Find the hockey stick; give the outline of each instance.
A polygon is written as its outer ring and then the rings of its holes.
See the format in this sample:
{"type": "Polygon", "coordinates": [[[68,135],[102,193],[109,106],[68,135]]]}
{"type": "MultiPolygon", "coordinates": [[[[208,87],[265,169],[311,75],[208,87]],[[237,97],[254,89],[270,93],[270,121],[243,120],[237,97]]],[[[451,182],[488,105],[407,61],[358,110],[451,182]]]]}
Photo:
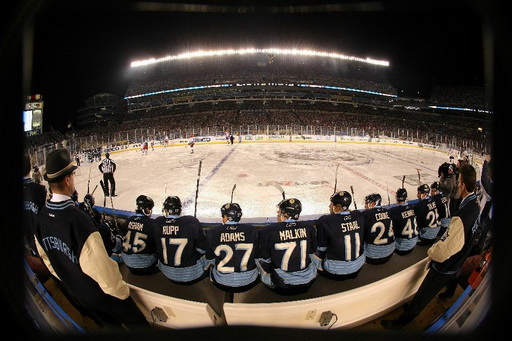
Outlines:
{"type": "Polygon", "coordinates": [[[236,187],[236,185],[235,183],[232,189],[231,198],[230,204],[231,203],[233,202],[233,194],[236,187]]]}
{"type": "Polygon", "coordinates": [[[388,182],[386,182],[386,189],[387,193],[388,205],[390,205],[390,198],[389,191],[388,182]]]}
{"type": "Polygon", "coordinates": [[[202,161],[199,161],[198,175],[197,180],[196,186],[195,203],[194,213],[194,217],[196,217],[197,207],[197,203],[199,187],[200,177],[201,169],[202,165],[202,161]]]}
{"type": "Polygon", "coordinates": [[[354,190],[352,184],[350,187],[353,199],[354,206],[357,211],[357,205],[355,199],[354,190]]]}
{"type": "Polygon", "coordinates": [[[104,198],[103,202],[103,206],[102,219],[105,220],[105,216],[106,200],[106,195],[107,197],[105,185],[103,181],[104,180],[100,180],[100,185],[103,190],[104,198]]]}
{"type": "Polygon", "coordinates": [[[404,188],[405,175],[404,174],[402,180],[402,184],[401,188],[404,188]]]}
{"type": "Polygon", "coordinates": [[[338,169],[340,164],[338,164],[336,168],[335,175],[334,191],[335,194],[337,190],[337,183],[338,169]]]}
{"type": "Polygon", "coordinates": [[[281,192],[283,199],[284,201],[285,197],[285,193],[283,189],[277,182],[273,182],[272,185],[273,186],[281,192]]]}
{"type": "Polygon", "coordinates": [[[98,186],[97,184],[91,194],[91,197],[93,195],[98,186]]]}
{"type": "MultiPolygon", "coordinates": [[[[119,235],[119,231],[117,218],[115,212],[112,212],[112,215],[114,219],[114,227],[117,235],[118,233],[119,235]]],[[[111,196],[110,198],[111,206],[113,211],[115,210],[114,207],[113,200],[111,196]]]]}
{"type": "Polygon", "coordinates": [[[91,193],[90,192],[90,185],[91,171],[92,167],[89,167],[89,174],[87,186],[87,194],[91,193]]]}
{"type": "Polygon", "coordinates": [[[418,185],[421,185],[421,178],[420,171],[417,167],[418,181],[418,185]]]}

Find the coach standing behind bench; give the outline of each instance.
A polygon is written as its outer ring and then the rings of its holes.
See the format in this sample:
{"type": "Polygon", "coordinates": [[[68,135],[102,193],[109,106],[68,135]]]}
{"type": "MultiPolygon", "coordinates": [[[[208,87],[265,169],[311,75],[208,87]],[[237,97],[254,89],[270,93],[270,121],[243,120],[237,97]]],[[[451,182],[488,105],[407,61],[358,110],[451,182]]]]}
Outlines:
{"type": "Polygon", "coordinates": [[[109,195],[114,198],[116,195],[115,193],[116,185],[114,177],[114,173],[116,170],[116,165],[113,160],[109,158],[110,154],[105,152],[105,157],[99,165],[98,167],[100,171],[103,175],[103,180],[105,187],[105,195],[109,195]],[[110,193],[109,190],[109,183],[110,185],[110,193]]]}
{"type": "Polygon", "coordinates": [[[109,257],[104,246],[102,238],[93,221],[88,214],[77,208],[70,197],[75,189],[75,171],[77,167],[72,163],[68,149],[57,149],[48,154],[46,162],[46,172],[43,177],[48,183],[53,194],[51,198],[40,211],[36,234],[36,245],[38,252],[49,270],[59,281],[62,287],[78,305],[78,309],[83,311],[105,327],[144,328],[148,328],[149,324],[130,296],[129,287],[123,279],[116,262],[109,257]]]}

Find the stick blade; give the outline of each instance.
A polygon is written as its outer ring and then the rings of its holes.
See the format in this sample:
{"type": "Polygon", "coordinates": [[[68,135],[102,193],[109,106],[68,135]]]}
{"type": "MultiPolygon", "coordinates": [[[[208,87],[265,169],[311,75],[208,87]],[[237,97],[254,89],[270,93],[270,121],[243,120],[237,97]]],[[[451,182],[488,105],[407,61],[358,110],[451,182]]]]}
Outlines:
{"type": "Polygon", "coordinates": [[[275,182],[274,181],[271,185],[273,186],[280,191],[283,197],[283,201],[285,198],[285,194],[284,190],[279,183],[275,182]]]}
{"type": "Polygon", "coordinates": [[[340,165],[339,162],[336,167],[335,175],[334,190],[334,195],[337,191],[337,187],[338,173],[338,169],[340,165]]]}
{"type": "Polygon", "coordinates": [[[232,189],[231,198],[230,204],[231,203],[233,202],[233,195],[236,188],[236,184],[235,183],[232,189]]]}

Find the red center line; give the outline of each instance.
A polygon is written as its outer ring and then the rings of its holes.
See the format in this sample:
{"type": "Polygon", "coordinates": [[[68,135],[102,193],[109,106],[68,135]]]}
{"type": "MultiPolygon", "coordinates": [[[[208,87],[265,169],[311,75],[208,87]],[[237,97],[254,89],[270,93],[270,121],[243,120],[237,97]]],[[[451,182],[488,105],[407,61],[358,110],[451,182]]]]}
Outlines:
{"type": "Polygon", "coordinates": [[[341,166],[346,170],[347,170],[357,176],[373,184],[387,192],[389,191],[391,194],[395,195],[396,193],[395,191],[391,190],[388,189],[388,186],[384,186],[384,185],[378,182],[362,173],[349,167],[344,165],[339,165],[341,166]]]}

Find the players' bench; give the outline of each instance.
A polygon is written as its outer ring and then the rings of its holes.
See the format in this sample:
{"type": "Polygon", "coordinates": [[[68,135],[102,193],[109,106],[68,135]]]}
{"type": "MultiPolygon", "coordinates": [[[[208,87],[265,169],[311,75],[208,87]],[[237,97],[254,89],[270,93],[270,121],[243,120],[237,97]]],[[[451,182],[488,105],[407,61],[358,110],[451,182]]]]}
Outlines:
{"type": "Polygon", "coordinates": [[[387,263],[379,265],[365,264],[356,278],[342,281],[336,281],[319,275],[308,292],[299,295],[289,296],[283,296],[275,293],[260,283],[249,291],[243,293],[235,294],[233,302],[224,304],[224,313],[228,325],[248,325],[321,329],[333,327],[338,328],[342,327],[347,328],[356,327],[381,316],[393,310],[402,305],[413,297],[425,275],[427,262],[426,252],[427,248],[423,246],[417,246],[413,252],[408,255],[402,256],[394,255],[387,263]]]}
{"type": "MultiPolygon", "coordinates": [[[[161,273],[148,276],[138,276],[131,274],[125,266],[121,264],[121,271],[124,278],[131,287],[132,295],[143,311],[148,321],[163,326],[177,329],[190,327],[224,325],[248,325],[302,328],[330,328],[335,322],[335,327],[355,327],[385,314],[402,305],[413,297],[425,275],[427,262],[427,246],[418,246],[409,254],[404,256],[394,255],[387,263],[378,265],[365,264],[356,278],[342,281],[336,281],[319,275],[311,287],[306,293],[290,296],[279,295],[260,283],[246,292],[230,295],[214,286],[209,279],[187,286],[176,284],[170,281],[161,273]]],[[[132,212],[106,209],[106,215],[115,215],[121,225],[132,212]]],[[[202,223],[205,230],[218,224],[213,223],[202,223]]],[[[253,224],[259,228],[267,224],[253,224]]]]}
{"type": "Polygon", "coordinates": [[[174,283],[168,279],[160,272],[152,275],[143,276],[133,275],[125,265],[121,263],[120,268],[124,279],[130,287],[130,294],[149,322],[159,326],[175,329],[212,326],[226,324],[222,311],[222,306],[225,299],[225,292],[215,287],[208,278],[191,285],[182,285],[174,283]]]}
{"type": "Polygon", "coordinates": [[[418,288],[426,272],[427,259],[425,246],[417,246],[413,252],[405,256],[394,255],[387,263],[379,265],[365,264],[357,278],[341,281],[336,281],[319,275],[307,293],[290,296],[279,295],[260,283],[246,292],[230,295],[214,286],[208,278],[192,285],[181,285],[171,282],[160,273],[148,276],[139,276],[131,274],[125,266],[121,265],[123,277],[130,287],[132,296],[151,323],[175,329],[193,327],[223,325],[236,325],[271,326],[302,328],[327,328],[336,322],[336,327],[356,327],[383,315],[410,300],[418,288]],[[337,321],[332,320],[332,314],[337,315],[337,321]]]}

